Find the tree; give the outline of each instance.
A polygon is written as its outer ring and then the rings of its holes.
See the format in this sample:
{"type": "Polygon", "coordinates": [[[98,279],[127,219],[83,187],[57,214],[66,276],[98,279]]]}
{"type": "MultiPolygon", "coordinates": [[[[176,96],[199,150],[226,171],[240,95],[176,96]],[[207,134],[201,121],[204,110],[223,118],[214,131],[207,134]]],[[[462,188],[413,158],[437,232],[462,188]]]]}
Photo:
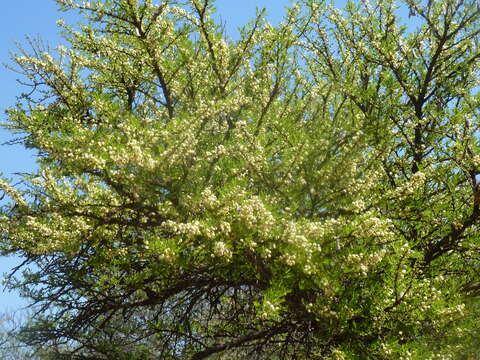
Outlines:
{"type": "Polygon", "coordinates": [[[18,68],[34,87],[8,112],[10,129],[25,134],[24,145],[38,151],[39,172],[24,176],[25,188],[13,188],[6,180],[0,185],[13,201],[2,209],[2,253],[25,257],[24,273],[9,286],[21,289],[39,308],[35,321],[21,330],[27,344],[55,359],[330,359],[454,358],[469,355],[459,339],[469,337],[473,348],[478,317],[479,213],[479,57],[480,10],[475,0],[403,1],[418,26],[403,26],[397,5],[391,0],[351,3],[342,11],[316,0],[294,4],[278,27],[268,24],[261,13],[240,31],[240,40],[232,41],[212,18],[214,7],[210,0],[177,1],[125,0],[84,1],[56,0],[63,10],[79,9],[87,22],[78,30],[60,22],[70,47],[52,50],[38,42],[15,57],[18,68]]]}

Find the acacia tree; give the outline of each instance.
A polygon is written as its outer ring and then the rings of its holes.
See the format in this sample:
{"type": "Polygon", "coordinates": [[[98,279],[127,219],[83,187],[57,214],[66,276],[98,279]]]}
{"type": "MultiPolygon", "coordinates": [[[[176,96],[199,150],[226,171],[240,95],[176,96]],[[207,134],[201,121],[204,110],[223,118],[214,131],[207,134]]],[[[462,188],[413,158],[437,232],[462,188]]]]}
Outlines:
{"type": "Polygon", "coordinates": [[[305,1],[292,7],[278,27],[268,24],[261,13],[240,31],[240,40],[231,40],[212,18],[214,7],[210,0],[170,1],[111,0],[93,1],[56,0],[62,10],[79,10],[86,20],[79,30],[59,22],[71,47],[52,50],[37,42],[14,58],[19,70],[34,87],[9,113],[8,128],[24,134],[25,146],[38,150],[39,171],[25,176],[23,190],[2,182],[1,187],[13,201],[3,208],[1,226],[3,254],[18,254],[25,258],[24,273],[9,285],[20,290],[38,306],[34,322],[21,330],[25,340],[47,358],[62,359],[333,359],[452,358],[466,352],[458,338],[475,339],[480,282],[478,274],[480,195],[476,180],[479,165],[479,54],[480,12],[475,0],[404,1],[417,27],[403,25],[393,0],[351,3],[342,12],[318,0],[305,1]]]}

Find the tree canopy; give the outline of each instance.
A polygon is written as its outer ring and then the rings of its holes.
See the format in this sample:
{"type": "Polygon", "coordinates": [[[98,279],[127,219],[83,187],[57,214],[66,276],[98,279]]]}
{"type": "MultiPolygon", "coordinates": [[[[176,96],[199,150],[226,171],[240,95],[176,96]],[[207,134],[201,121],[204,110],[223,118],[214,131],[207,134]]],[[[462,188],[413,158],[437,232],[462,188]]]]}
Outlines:
{"type": "Polygon", "coordinates": [[[31,87],[8,112],[8,128],[23,135],[22,143],[38,152],[39,170],[23,176],[23,187],[14,187],[4,178],[0,186],[12,201],[0,210],[1,253],[21,255],[25,262],[8,284],[33,301],[36,312],[18,336],[43,359],[194,359],[472,359],[478,353],[480,276],[480,209],[479,74],[480,8],[476,0],[381,0],[349,2],[342,11],[321,0],[303,0],[291,6],[280,25],[269,25],[262,11],[241,29],[238,41],[227,37],[221,24],[215,21],[213,0],[56,0],[61,9],[79,11],[85,20],[78,28],[58,21],[69,47],[50,48],[38,40],[14,57],[18,70],[31,87]],[[412,20],[400,16],[406,9],[412,20]]]}

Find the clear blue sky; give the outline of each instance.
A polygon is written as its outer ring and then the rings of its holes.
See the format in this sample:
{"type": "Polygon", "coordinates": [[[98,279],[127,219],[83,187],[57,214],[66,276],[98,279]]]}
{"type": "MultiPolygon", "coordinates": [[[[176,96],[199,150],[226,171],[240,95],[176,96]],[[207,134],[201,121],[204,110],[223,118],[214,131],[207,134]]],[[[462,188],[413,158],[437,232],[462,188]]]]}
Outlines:
{"type": "MultiPolygon", "coordinates": [[[[3,0],[2,5],[2,22],[0,22],[0,62],[4,64],[11,64],[9,52],[15,51],[17,42],[26,45],[25,36],[40,37],[54,46],[63,43],[55,23],[59,18],[63,18],[68,23],[74,23],[79,20],[74,14],[58,12],[54,0],[3,0]]],[[[221,20],[225,24],[229,36],[236,37],[236,29],[252,18],[255,14],[256,8],[267,8],[268,18],[271,22],[276,23],[281,20],[285,7],[291,2],[287,0],[217,0],[216,5],[221,20]]],[[[7,177],[14,177],[14,173],[34,171],[36,167],[34,153],[27,151],[20,146],[0,145],[0,172],[7,177]]],[[[2,66],[0,70],[0,123],[5,121],[4,110],[15,104],[16,97],[26,90],[15,80],[20,76],[2,66]]],[[[27,303],[16,294],[3,292],[0,288],[0,314],[23,306],[27,303]]],[[[18,258],[0,258],[0,275],[9,271],[13,266],[19,262],[18,258]]],[[[4,130],[0,130],[0,144],[12,139],[16,136],[4,130]]]]}

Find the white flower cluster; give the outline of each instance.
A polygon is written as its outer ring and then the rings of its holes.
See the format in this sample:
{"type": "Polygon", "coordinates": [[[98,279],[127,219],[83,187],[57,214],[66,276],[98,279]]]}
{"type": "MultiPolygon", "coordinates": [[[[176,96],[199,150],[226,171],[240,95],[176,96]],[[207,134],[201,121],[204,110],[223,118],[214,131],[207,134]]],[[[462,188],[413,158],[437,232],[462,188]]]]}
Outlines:
{"type": "Polygon", "coordinates": [[[232,252],[223,241],[218,241],[214,243],[212,257],[217,257],[229,259],[232,257],[232,252]]]}
{"type": "Polygon", "coordinates": [[[401,199],[413,194],[413,193],[424,185],[427,179],[425,173],[419,171],[412,175],[409,181],[399,186],[387,195],[397,198],[401,199]]]}
{"type": "Polygon", "coordinates": [[[272,214],[265,206],[264,202],[257,196],[254,196],[240,203],[237,207],[238,218],[241,219],[244,224],[247,228],[252,229],[259,230],[263,235],[268,236],[275,222],[275,220],[272,214]]]}
{"type": "Polygon", "coordinates": [[[395,234],[392,223],[390,219],[384,219],[377,217],[375,213],[371,212],[367,212],[358,220],[359,222],[355,228],[354,236],[361,238],[366,238],[373,237],[377,238],[383,242],[389,241],[395,237],[395,234]]]}
{"type": "Polygon", "coordinates": [[[363,276],[367,276],[367,274],[371,266],[373,266],[383,260],[386,253],[386,249],[382,249],[375,252],[367,254],[361,253],[355,253],[346,255],[345,263],[353,268],[357,271],[363,276]]]}
{"type": "Polygon", "coordinates": [[[184,236],[188,238],[204,234],[204,225],[200,221],[196,220],[189,222],[182,223],[171,220],[166,220],[161,226],[168,231],[172,231],[178,235],[184,236]]]}
{"type": "Polygon", "coordinates": [[[24,198],[19,191],[15,190],[12,186],[2,179],[0,179],[0,190],[4,191],[15,203],[21,206],[25,206],[26,202],[24,198]]]}

